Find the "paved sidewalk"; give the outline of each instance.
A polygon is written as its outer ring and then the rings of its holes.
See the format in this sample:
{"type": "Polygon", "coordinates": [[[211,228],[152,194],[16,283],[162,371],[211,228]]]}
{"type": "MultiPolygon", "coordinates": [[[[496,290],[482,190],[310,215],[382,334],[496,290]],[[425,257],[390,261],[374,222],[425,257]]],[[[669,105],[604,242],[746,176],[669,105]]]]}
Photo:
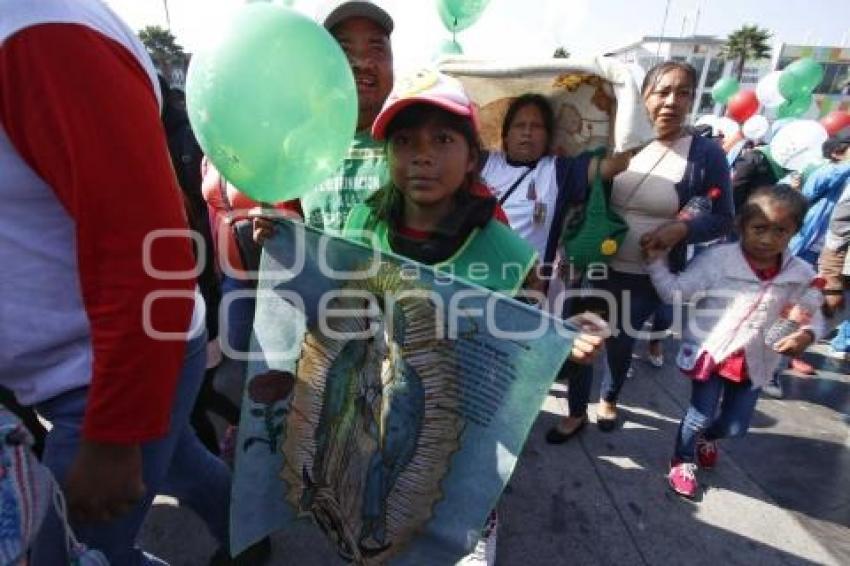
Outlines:
{"type": "MultiPolygon", "coordinates": [[[[849,367],[829,362],[814,378],[785,377],[786,399],[760,399],[749,437],[722,443],[718,468],[698,475],[705,488],[698,501],[689,502],[670,493],[664,478],[678,421],[687,403],[689,386],[669,362],[659,371],[635,359],[635,374],[624,388],[621,404],[622,426],[610,433],[602,433],[591,424],[580,436],[557,448],[546,444],[542,436],[566,408],[564,387],[556,383],[530,436],[518,466],[501,503],[497,561],[501,565],[714,564],[850,564],[850,384],[849,367]]],[[[189,512],[169,504],[159,504],[146,524],[143,539],[147,548],[176,566],[205,565],[214,545],[201,522],[189,512]]],[[[275,535],[272,564],[322,565],[340,564],[326,543],[306,530],[275,535]]],[[[667,340],[667,361],[674,357],[676,342],[667,340]]],[[[819,366],[825,362],[817,353],[807,356],[819,366]]]]}

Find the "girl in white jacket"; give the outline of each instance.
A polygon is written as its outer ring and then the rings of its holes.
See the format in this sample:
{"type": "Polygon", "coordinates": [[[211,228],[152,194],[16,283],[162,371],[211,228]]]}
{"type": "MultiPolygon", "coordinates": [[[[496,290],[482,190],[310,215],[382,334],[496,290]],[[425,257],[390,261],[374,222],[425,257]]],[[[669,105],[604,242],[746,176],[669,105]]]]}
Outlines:
{"type": "Polygon", "coordinates": [[[660,297],[667,303],[691,302],[694,306],[685,329],[677,363],[684,374],[692,378],[692,393],[690,405],[679,427],[668,480],[674,492],[687,497],[695,497],[698,487],[695,472],[697,462],[703,468],[713,467],[717,458],[716,440],[746,434],[761,388],[779,365],[782,354],[798,357],[820,334],[824,323],[819,309],[823,299],[812,269],[806,262],[790,255],[787,250],[789,240],[800,227],[807,207],[805,198],[785,184],[755,190],[738,215],[740,242],[715,246],[699,256],[678,276],[670,273],[663,260],[665,250],[644,248],[649,274],[660,297]],[[771,344],[765,342],[767,330],[793,305],[808,318],[795,331],[771,344]]]}

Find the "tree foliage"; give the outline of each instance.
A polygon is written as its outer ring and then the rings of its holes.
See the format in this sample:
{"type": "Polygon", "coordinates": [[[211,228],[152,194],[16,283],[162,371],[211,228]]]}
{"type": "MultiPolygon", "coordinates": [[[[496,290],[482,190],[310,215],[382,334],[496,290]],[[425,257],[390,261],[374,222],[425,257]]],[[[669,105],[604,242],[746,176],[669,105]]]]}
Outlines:
{"type": "Polygon", "coordinates": [[[571,55],[569,51],[564,47],[562,46],[558,46],[560,47],[557,47],[553,54],[553,58],[569,58],[571,55]]]}
{"type": "Polygon", "coordinates": [[[771,54],[771,48],[768,41],[772,35],[767,29],[762,29],[755,25],[743,25],[741,28],[730,33],[722,49],[721,55],[728,60],[736,61],[736,72],[738,80],[741,80],[744,68],[746,62],[752,60],[760,60],[769,58],[771,54]]]}
{"type": "Polygon", "coordinates": [[[169,31],[159,26],[148,26],[139,31],[138,35],[156,65],[161,68],[183,63],[187,58],[182,46],[178,44],[173,34],[169,31]]]}

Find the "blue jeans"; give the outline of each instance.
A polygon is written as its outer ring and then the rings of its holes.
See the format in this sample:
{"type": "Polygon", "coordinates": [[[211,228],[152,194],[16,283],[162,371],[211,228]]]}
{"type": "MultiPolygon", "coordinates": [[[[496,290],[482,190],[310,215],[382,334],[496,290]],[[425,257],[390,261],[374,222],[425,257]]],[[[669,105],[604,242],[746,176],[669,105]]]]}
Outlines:
{"type": "Polygon", "coordinates": [[[226,309],[223,313],[224,318],[219,321],[224,331],[221,336],[223,351],[227,355],[230,350],[240,353],[248,352],[253,324],[256,299],[255,294],[255,287],[252,281],[239,279],[224,275],[221,282],[222,298],[222,306],[226,309]],[[236,298],[232,293],[237,291],[242,292],[249,291],[253,294],[236,298]]]}
{"type": "Polygon", "coordinates": [[[831,346],[835,351],[844,352],[850,352],[850,320],[846,320],[837,327],[837,334],[831,342],[831,346]]]}
{"type": "MultiPolygon", "coordinates": [[[[204,375],[206,352],[206,333],[189,341],[174,401],[168,435],[162,439],[142,445],[144,483],[147,489],[145,497],[132,511],[116,520],[72,525],[78,538],[88,546],[103,551],[111,564],[125,566],[161,564],[158,560],[142,552],[135,543],[139,530],[156,494],[172,495],[193,510],[205,521],[214,537],[222,544],[227,544],[231,477],[227,466],[203,447],[189,424],[189,416],[204,375]]],[[[62,485],[79,448],[83,421],[89,389],[80,387],[36,406],[37,411],[52,423],[53,427],[47,436],[43,461],[62,485]]],[[[32,565],[37,566],[55,566],[69,563],[66,553],[64,531],[58,516],[52,510],[46,519],[33,548],[32,565]]]]}
{"type": "Polygon", "coordinates": [[[752,388],[751,382],[736,383],[715,374],[705,381],[692,381],[692,391],[690,405],[679,427],[674,450],[675,458],[684,462],[695,462],[696,441],[700,436],[710,441],[731,437],[742,436],[747,432],[758,399],[760,388],[752,388]],[[718,404],[721,412],[717,415],[718,404]]]}
{"type": "MultiPolygon", "coordinates": [[[[607,279],[593,283],[594,288],[606,291],[614,298],[617,314],[614,335],[606,341],[607,359],[610,371],[602,372],[601,398],[608,402],[615,403],[625,380],[630,364],[637,331],[641,330],[645,321],[663,305],[648,275],[630,274],[609,270],[607,279]]],[[[584,416],[590,397],[592,378],[593,368],[584,366],[569,372],[568,398],[571,416],[584,416]]]]}

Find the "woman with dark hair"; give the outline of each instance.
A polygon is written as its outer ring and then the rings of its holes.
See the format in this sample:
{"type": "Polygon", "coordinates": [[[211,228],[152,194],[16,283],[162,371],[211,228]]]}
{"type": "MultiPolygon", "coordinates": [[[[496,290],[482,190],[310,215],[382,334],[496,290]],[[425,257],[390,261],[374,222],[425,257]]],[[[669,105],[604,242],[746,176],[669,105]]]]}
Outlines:
{"type": "Polygon", "coordinates": [[[628,162],[628,153],[602,159],[599,163],[588,152],[572,157],[549,155],[554,132],[554,115],[548,99],[540,94],[529,93],[518,97],[509,106],[502,124],[502,136],[503,152],[483,153],[481,176],[492,189],[507,215],[511,227],[537,250],[546,276],[555,258],[558,241],[568,207],[586,202],[588,187],[598,169],[604,180],[609,180],[625,168],[628,162]]]}
{"type": "MultiPolygon", "coordinates": [[[[606,343],[609,372],[604,375],[596,423],[603,432],[613,430],[617,417],[617,401],[629,368],[636,335],[661,302],[651,282],[642,259],[642,251],[665,250],[670,268],[674,273],[683,269],[686,259],[686,245],[714,240],[728,233],[732,226],[733,214],[729,169],[722,149],[711,140],[690,134],[686,126],[694,101],[697,79],[695,69],[687,63],[668,61],[655,66],[647,73],[641,88],[644,103],[655,132],[655,139],[632,158],[627,169],[613,179],[612,208],[627,221],[629,230],[623,243],[610,263],[607,278],[593,283],[595,287],[609,293],[618,311],[612,321],[616,321],[617,331],[606,343]],[[711,202],[711,212],[687,218],[680,217],[680,210],[694,197],[709,197],[720,193],[711,202]]],[[[563,442],[585,425],[592,379],[577,374],[570,377],[569,392],[570,415],[549,432],[550,442],[563,442]]]]}

